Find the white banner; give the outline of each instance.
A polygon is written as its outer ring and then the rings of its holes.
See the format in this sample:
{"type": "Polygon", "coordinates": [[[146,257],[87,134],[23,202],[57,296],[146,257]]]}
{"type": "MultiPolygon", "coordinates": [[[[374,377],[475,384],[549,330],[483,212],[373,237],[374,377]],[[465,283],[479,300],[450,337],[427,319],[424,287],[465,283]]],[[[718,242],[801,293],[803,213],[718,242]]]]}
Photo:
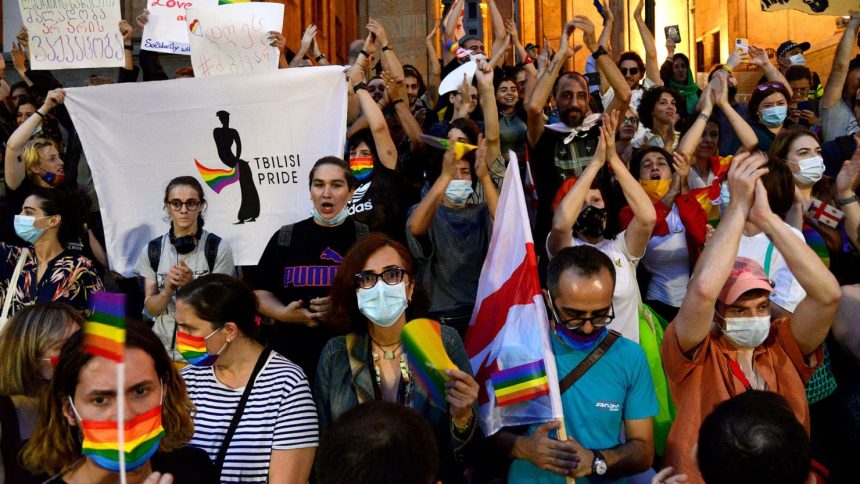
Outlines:
{"type": "Polygon", "coordinates": [[[191,50],[191,63],[196,77],[209,77],[230,74],[276,70],[278,66],[279,50],[270,44],[268,31],[281,32],[284,14],[284,5],[272,3],[240,3],[207,8],[189,7],[186,12],[191,50]]]}
{"type": "Polygon", "coordinates": [[[111,268],[128,276],[148,241],[169,229],[163,201],[165,187],[173,177],[192,175],[202,183],[208,207],[205,213],[206,228],[230,242],[237,265],[256,265],[270,237],[280,226],[307,218],[311,209],[308,174],[316,160],[326,155],[342,156],[346,127],[346,84],[341,65],[212,78],[195,78],[66,89],[66,104],[81,138],[100,201],[111,268]]]}
{"type": "Polygon", "coordinates": [[[147,7],[150,13],[148,22],[143,30],[141,42],[141,49],[164,53],[190,55],[190,50],[188,25],[186,21],[186,9],[193,6],[200,7],[216,7],[220,0],[149,0],[147,7]]]}
{"type": "Polygon", "coordinates": [[[33,70],[71,69],[76,68],[119,67],[124,64],[124,51],[122,35],[119,30],[119,23],[121,19],[120,0],[18,0],[22,19],[29,32],[30,65],[33,70]]]}

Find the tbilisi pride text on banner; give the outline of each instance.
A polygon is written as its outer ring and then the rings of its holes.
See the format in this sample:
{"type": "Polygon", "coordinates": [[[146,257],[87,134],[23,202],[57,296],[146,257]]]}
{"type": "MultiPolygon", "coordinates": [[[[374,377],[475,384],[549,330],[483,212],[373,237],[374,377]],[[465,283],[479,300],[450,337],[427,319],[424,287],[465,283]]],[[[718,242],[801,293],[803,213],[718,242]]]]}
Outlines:
{"type": "Polygon", "coordinates": [[[28,30],[29,40],[30,66],[34,70],[112,67],[119,67],[124,65],[125,54],[122,35],[119,30],[119,23],[121,19],[120,0],[104,0],[97,2],[82,2],[75,0],[18,0],[23,24],[28,30]]]}
{"type": "Polygon", "coordinates": [[[346,81],[340,66],[328,66],[209,78],[192,78],[142,83],[130,83],[67,89],[66,104],[79,134],[92,171],[105,225],[106,246],[113,270],[131,276],[137,260],[150,240],[169,231],[169,224],[164,205],[164,191],[171,178],[190,175],[202,183],[206,205],[204,209],[205,229],[229,241],[236,265],[256,265],[270,237],[283,225],[297,222],[311,216],[308,172],[316,161],[323,156],[343,156],[343,141],[346,135],[346,81]]]}
{"type": "Polygon", "coordinates": [[[795,10],[810,14],[840,16],[845,15],[849,15],[851,10],[856,10],[860,9],[860,5],[857,0],[761,0],[761,9],[764,11],[775,11],[789,9],[795,10]]]}

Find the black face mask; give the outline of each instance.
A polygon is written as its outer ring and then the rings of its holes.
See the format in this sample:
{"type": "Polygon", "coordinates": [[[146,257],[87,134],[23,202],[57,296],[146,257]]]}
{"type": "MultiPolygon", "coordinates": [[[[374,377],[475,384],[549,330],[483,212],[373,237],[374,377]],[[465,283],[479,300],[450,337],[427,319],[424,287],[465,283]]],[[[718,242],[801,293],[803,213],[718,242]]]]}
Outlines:
{"type": "Polygon", "coordinates": [[[198,229],[198,233],[195,235],[188,235],[180,237],[175,237],[173,230],[171,227],[169,235],[171,243],[174,247],[178,254],[184,255],[192,252],[196,249],[198,240],[202,233],[202,229],[198,229]]]}
{"type": "Polygon", "coordinates": [[[573,228],[575,232],[591,238],[597,238],[603,236],[606,229],[608,216],[606,208],[597,208],[588,204],[580,213],[573,228]]]}

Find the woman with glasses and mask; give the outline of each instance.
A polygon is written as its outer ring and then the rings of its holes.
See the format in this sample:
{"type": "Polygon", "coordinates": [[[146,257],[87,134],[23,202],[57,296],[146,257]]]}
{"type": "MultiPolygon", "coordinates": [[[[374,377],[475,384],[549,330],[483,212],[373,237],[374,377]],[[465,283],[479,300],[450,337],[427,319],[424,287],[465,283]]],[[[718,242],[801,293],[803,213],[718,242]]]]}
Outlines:
{"type": "Polygon", "coordinates": [[[632,176],[616,151],[614,138],[619,115],[616,111],[604,116],[600,140],[593,159],[555,210],[551,231],[547,239],[547,252],[552,257],[567,246],[590,245],[608,255],[615,265],[617,274],[613,302],[616,317],[610,327],[633,341],[639,342],[639,305],[641,300],[635,274],[638,261],[644,254],[656,221],[656,213],[652,201],[640,185],[637,179],[632,176]],[[633,215],[627,228],[614,236],[608,229],[609,215],[608,206],[620,202],[607,198],[609,191],[604,188],[598,177],[604,169],[607,160],[633,215]]]}
{"type": "Polygon", "coordinates": [[[441,325],[441,336],[444,349],[459,370],[448,370],[444,405],[436,402],[422,386],[416,385],[413,370],[403,352],[401,333],[405,324],[421,310],[423,291],[415,286],[415,263],[406,247],[382,234],[372,233],[355,244],[343,261],[332,290],[333,313],[349,333],[329,341],[320,357],[315,384],[315,395],[322,432],[346,411],[367,401],[382,400],[407,406],[424,416],[433,428],[439,450],[440,468],[438,478],[445,482],[464,482],[463,472],[467,457],[468,444],[474,442],[476,431],[478,385],[471,374],[471,366],[459,336],[453,328],[441,325]]]}
{"type": "Polygon", "coordinates": [[[39,407],[42,395],[50,383],[62,347],[72,334],[80,329],[85,322],[79,312],[67,305],[60,303],[47,303],[24,307],[11,318],[0,333],[0,353],[6,356],[5,364],[0,371],[0,439],[0,481],[25,484],[43,482],[50,476],[44,475],[38,476],[30,473],[21,466],[18,456],[25,443],[29,439],[39,417],[39,407]]]}
{"type": "Polygon", "coordinates": [[[201,275],[212,273],[235,275],[235,268],[229,243],[217,236],[203,229],[204,221],[203,216],[206,206],[203,189],[198,180],[188,175],[171,179],[165,190],[164,209],[169,217],[170,227],[168,232],[150,241],[138,259],[135,272],[144,279],[144,315],[153,320],[153,330],[162,342],[173,360],[179,362],[184,361],[176,348],[175,294],[178,289],[201,275]]]}
{"type": "MultiPolygon", "coordinates": [[[[115,483],[120,481],[117,432],[117,363],[110,359],[85,352],[83,348],[84,335],[79,331],[70,338],[61,351],[51,382],[44,395],[37,424],[21,455],[21,461],[31,472],[55,476],[46,483],[115,483]]],[[[186,446],[195,431],[191,415],[193,407],[186,393],[186,387],[157,337],[142,323],[128,319],[126,325],[124,358],[125,368],[125,401],[126,471],[128,484],[167,484],[171,482],[194,484],[205,484],[219,482],[204,452],[186,446]]]]}

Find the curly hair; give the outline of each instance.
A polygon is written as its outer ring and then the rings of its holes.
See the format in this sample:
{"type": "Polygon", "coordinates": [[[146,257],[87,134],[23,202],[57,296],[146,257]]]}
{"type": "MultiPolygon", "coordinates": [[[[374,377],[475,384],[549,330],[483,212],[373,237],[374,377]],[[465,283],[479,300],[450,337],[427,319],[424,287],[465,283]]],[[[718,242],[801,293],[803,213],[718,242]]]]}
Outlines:
{"type": "MultiPolygon", "coordinates": [[[[72,336],[63,348],[52,381],[40,405],[38,422],[29,440],[21,452],[21,462],[30,472],[54,475],[68,471],[81,458],[81,444],[76,431],[68,424],[64,411],[68,398],[75,394],[81,371],[95,356],[83,351],[83,335],[81,330],[72,336]]],[[[138,321],[128,320],[126,324],[126,349],[140,349],[153,359],[155,370],[163,385],[162,422],[165,434],[159,445],[159,452],[170,452],[186,445],[194,434],[192,415],[194,408],[187,394],[185,384],[167,354],[163,345],[150,328],[138,321]]]]}
{"type": "Polygon", "coordinates": [[[663,86],[656,86],[644,92],[638,110],[640,121],[646,128],[653,129],[654,125],[653,120],[653,111],[663,93],[668,93],[675,99],[677,113],[681,113],[686,103],[680,93],[673,89],[663,86]]]}

